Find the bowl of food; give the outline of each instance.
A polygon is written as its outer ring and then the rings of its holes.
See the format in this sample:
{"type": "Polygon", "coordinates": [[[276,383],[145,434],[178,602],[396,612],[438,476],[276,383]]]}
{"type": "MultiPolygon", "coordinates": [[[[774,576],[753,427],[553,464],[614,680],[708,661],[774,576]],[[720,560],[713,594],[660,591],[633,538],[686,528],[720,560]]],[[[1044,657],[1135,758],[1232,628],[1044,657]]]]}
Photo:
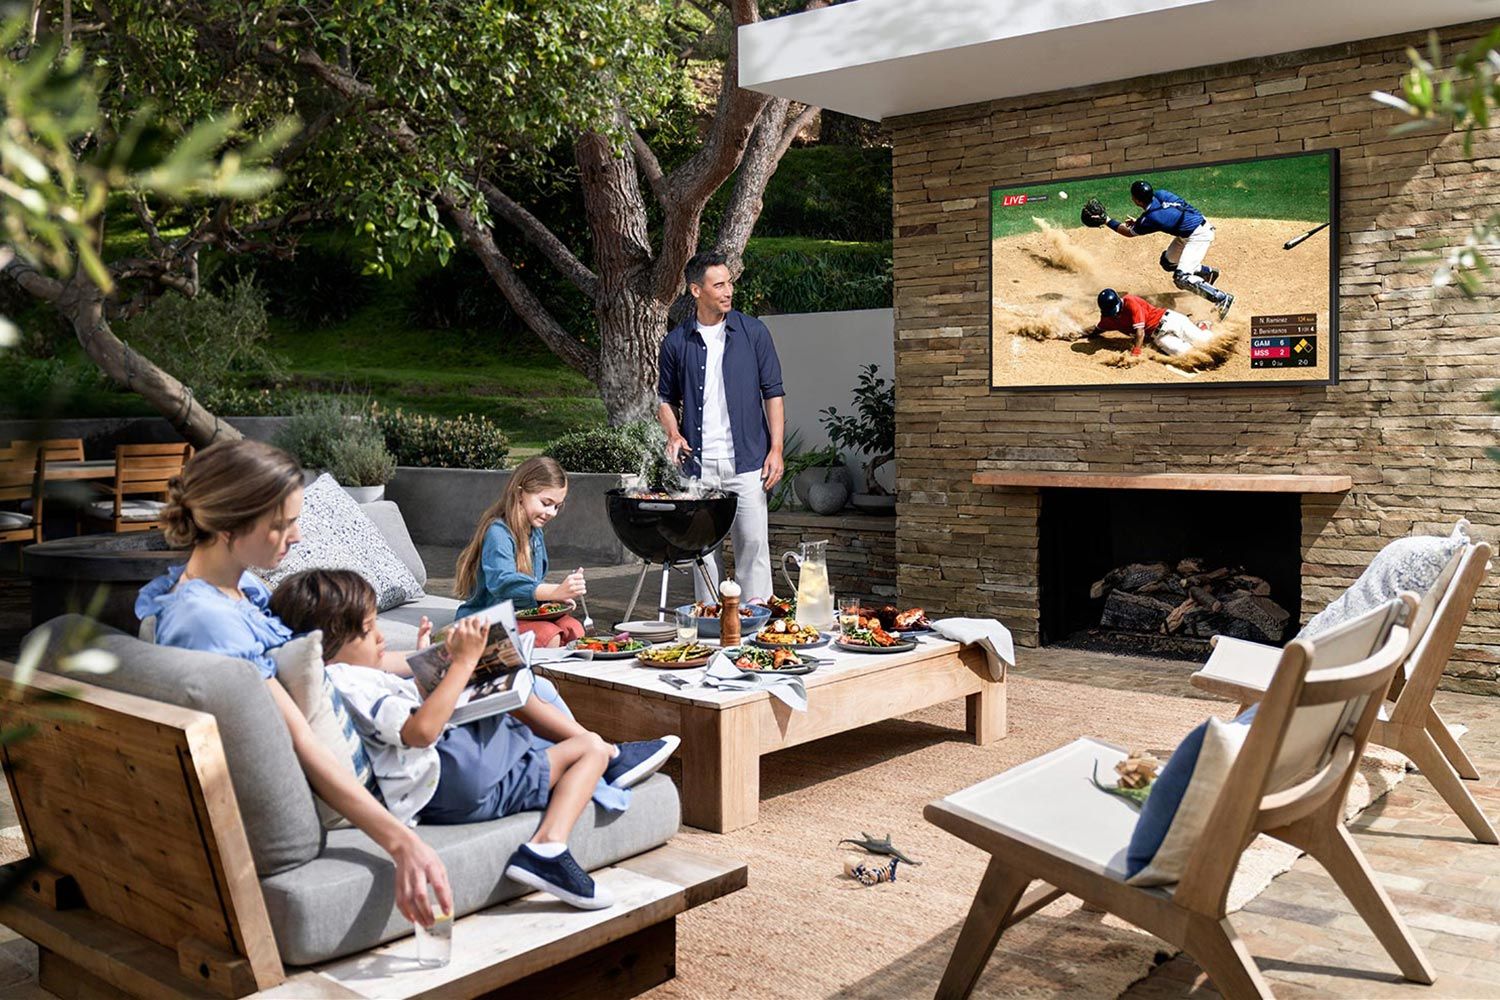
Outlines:
{"type": "MultiPolygon", "coordinates": [[[[705,638],[719,638],[721,634],[720,619],[722,605],[701,603],[680,606],[677,611],[690,613],[697,619],[699,636],[705,638]]],[[[739,609],[742,634],[752,634],[763,626],[771,617],[771,611],[765,605],[741,605],[739,609]]]]}

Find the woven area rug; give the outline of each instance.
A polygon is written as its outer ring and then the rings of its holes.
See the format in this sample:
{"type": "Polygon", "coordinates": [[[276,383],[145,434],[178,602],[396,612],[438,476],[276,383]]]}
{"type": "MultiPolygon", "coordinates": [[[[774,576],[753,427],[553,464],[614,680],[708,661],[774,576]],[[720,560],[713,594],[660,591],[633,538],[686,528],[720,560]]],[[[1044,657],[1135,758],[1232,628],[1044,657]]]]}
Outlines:
{"type": "MultiPolygon", "coordinates": [[[[986,864],[986,856],[925,822],[920,810],[931,801],[1084,735],[1167,756],[1183,735],[1209,714],[1231,715],[1228,704],[1014,677],[1009,684],[1009,737],[986,748],[975,747],[964,732],[964,705],[959,701],[776,754],[762,761],[760,820],[753,827],[722,836],[685,828],[675,842],[694,851],[749,862],[751,883],[745,889],[691,911],[679,921],[678,978],[644,995],[651,998],[856,998],[931,997],[986,864]],[[884,836],[924,864],[900,869],[897,882],[865,888],[842,875],[842,858],[855,850],[836,841],[862,832],[884,836]]],[[[1168,945],[1111,916],[1081,910],[1076,900],[1064,898],[1007,932],[974,992],[976,997],[1114,997],[1167,956],[1168,945]]],[[[1242,907],[1296,860],[1296,850],[1262,838],[1246,854],[1229,896],[1231,909],[1242,907]]],[[[1405,776],[1402,757],[1377,749],[1367,756],[1350,795],[1350,816],[1381,797],[1405,776]]],[[[12,939],[0,946],[0,991],[36,997],[34,947],[12,939]]],[[[26,854],[19,826],[0,830],[0,864],[26,854]]]]}
{"type": "MultiPolygon", "coordinates": [[[[750,828],[721,836],[685,829],[676,842],[687,849],[750,863],[749,886],[680,918],[677,978],[645,995],[652,998],[930,997],[936,989],[988,856],[925,822],[920,811],[929,802],[1084,735],[1167,756],[1182,736],[1209,714],[1232,715],[1229,704],[1014,677],[1009,685],[1009,736],[985,748],[974,747],[963,731],[964,705],[956,702],[772,755],[762,761],[760,821],[750,828]],[[853,849],[836,843],[861,831],[884,836],[924,864],[899,868],[898,882],[865,888],[842,875],[841,859],[853,849]]],[[[1007,932],[973,993],[977,997],[1114,997],[1153,968],[1171,947],[1112,916],[1080,910],[1077,899],[1065,897],[1007,932]]],[[[1230,894],[1231,909],[1242,907],[1296,860],[1298,851],[1262,837],[1247,853],[1230,894]]],[[[1367,758],[1350,796],[1351,815],[1382,796],[1405,776],[1402,757],[1379,750],[1367,758]]]]}

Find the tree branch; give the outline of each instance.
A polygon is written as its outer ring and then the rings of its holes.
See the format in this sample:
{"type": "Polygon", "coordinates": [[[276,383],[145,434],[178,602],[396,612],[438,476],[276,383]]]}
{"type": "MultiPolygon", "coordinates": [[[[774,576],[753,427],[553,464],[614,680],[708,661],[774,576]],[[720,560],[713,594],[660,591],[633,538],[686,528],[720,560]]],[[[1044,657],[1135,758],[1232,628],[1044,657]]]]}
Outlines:
{"type": "Polygon", "coordinates": [[[816,118],[821,109],[815,106],[808,105],[787,125],[778,144],[773,158],[778,163],[798,134],[816,118]]]}
{"type": "Polygon", "coordinates": [[[159,254],[166,252],[166,245],[161,236],[143,193],[137,192],[132,200],[133,209],[143,228],[148,235],[149,243],[153,251],[159,254]]]}
{"type": "Polygon", "coordinates": [[[519,230],[525,239],[543,253],[554,267],[566,277],[582,292],[591,298],[595,295],[598,284],[598,276],[581,262],[563,242],[541,221],[488,180],[481,178],[477,184],[495,214],[519,230]]]}
{"type": "Polygon", "coordinates": [[[0,245],[0,258],[9,254],[9,258],[0,269],[0,273],[7,274],[25,290],[36,298],[52,303],[59,302],[63,292],[63,285],[61,281],[45,275],[24,259],[9,245],[0,245]]]}

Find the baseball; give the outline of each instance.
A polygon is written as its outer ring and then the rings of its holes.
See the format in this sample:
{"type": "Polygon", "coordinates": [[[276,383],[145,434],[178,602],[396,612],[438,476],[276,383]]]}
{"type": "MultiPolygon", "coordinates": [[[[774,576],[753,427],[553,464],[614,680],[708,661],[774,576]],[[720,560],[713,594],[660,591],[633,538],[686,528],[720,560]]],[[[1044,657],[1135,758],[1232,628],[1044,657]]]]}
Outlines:
{"type": "Polygon", "coordinates": [[[1063,200],[1067,200],[1068,196],[1067,191],[1060,191],[1058,195],[1059,199],[1063,200]]]}

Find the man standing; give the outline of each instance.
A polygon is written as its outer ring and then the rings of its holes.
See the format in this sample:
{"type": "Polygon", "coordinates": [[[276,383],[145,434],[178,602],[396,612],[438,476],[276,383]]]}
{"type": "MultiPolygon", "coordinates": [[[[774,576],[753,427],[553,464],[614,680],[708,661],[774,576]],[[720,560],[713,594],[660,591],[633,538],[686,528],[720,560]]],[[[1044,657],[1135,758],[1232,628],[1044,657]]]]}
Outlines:
{"type": "MultiPolygon", "coordinates": [[[[658,419],[667,435],[666,458],[707,487],[725,489],[739,498],[731,532],[738,580],[746,600],[764,600],[772,595],[766,495],[783,476],[784,393],[780,364],[769,331],[761,321],[732,309],[733,282],[722,253],[698,253],[685,265],[686,284],[696,303],[695,313],[667,334],[660,348],[658,419]]],[[[714,602],[719,598],[695,575],[695,592],[699,601],[714,602]]],[[[718,562],[711,553],[706,559],[711,577],[719,579],[718,562]]]]}

